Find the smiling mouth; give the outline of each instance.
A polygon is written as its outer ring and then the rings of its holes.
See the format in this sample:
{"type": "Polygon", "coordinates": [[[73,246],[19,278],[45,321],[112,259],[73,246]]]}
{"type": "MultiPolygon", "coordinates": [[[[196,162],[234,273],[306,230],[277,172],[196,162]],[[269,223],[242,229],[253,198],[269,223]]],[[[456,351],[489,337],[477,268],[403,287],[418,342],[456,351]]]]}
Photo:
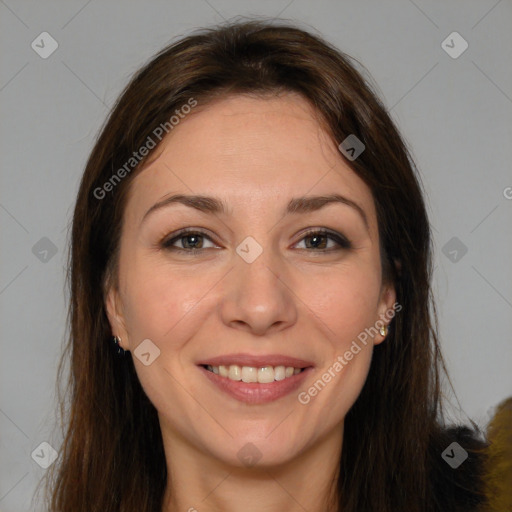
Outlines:
{"type": "Polygon", "coordinates": [[[257,367],[233,365],[226,366],[224,365],[217,366],[207,365],[199,365],[207,370],[221,377],[234,381],[241,381],[245,383],[254,383],[267,384],[272,382],[285,380],[304,371],[306,368],[296,368],[289,366],[271,366],[257,367]]]}

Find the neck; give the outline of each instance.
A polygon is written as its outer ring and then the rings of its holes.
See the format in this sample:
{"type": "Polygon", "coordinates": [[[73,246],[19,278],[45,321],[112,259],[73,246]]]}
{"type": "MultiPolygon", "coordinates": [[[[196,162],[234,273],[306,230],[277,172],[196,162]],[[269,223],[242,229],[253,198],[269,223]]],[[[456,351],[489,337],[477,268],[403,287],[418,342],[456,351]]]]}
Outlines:
{"type": "Polygon", "coordinates": [[[337,510],[337,482],[343,433],[343,425],[336,430],[327,438],[320,440],[292,460],[278,465],[266,465],[259,464],[253,467],[239,467],[230,465],[170,436],[164,436],[164,444],[167,462],[168,479],[162,512],[233,512],[243,510],[247,512],[284,510],[288,512],[333,512],[337,510]]]}

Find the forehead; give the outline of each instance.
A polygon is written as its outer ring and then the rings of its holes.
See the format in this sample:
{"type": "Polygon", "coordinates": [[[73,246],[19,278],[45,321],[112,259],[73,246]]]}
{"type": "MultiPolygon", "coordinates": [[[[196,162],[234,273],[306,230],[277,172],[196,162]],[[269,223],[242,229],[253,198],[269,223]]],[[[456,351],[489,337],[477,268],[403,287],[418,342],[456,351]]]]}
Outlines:
{"type": "Polygon", "coordinates": [[[310,104],[298,94],[289,93],[279,97],[259,98],[243,95],[232,96],[195,109],[181,120],[161,143],[149,165],[137,175],[131,186],[129,203],[138,216],[156,201],[171,193],[214,195],[224,198],[235,210],[246,209],[268,211],[268,207],[297,196],[327,194],[337,192],[356,200],[364,207],[371,223],[375,213],[371,191],[349,166],[340,153],[335,142],[324,129],[310,104]]]}

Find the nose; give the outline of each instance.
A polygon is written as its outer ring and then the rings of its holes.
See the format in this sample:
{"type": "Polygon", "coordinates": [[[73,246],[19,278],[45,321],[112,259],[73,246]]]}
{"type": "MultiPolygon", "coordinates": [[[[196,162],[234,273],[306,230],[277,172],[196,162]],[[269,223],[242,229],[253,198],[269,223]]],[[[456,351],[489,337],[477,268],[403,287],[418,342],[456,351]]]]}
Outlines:
{"type": "Polygon", "coordinates": [[[261,336],[287,328],[295,323],[297,318],[296,296],[286,278],[286,273],[277,258],[272,255],[270,250],[265,250],[253,263],[248,263],[237,255],[235,261],[235,268],[226,276],[227,282],[221,306],[222,321],[231,328],[235,328],[261,336]]]}

